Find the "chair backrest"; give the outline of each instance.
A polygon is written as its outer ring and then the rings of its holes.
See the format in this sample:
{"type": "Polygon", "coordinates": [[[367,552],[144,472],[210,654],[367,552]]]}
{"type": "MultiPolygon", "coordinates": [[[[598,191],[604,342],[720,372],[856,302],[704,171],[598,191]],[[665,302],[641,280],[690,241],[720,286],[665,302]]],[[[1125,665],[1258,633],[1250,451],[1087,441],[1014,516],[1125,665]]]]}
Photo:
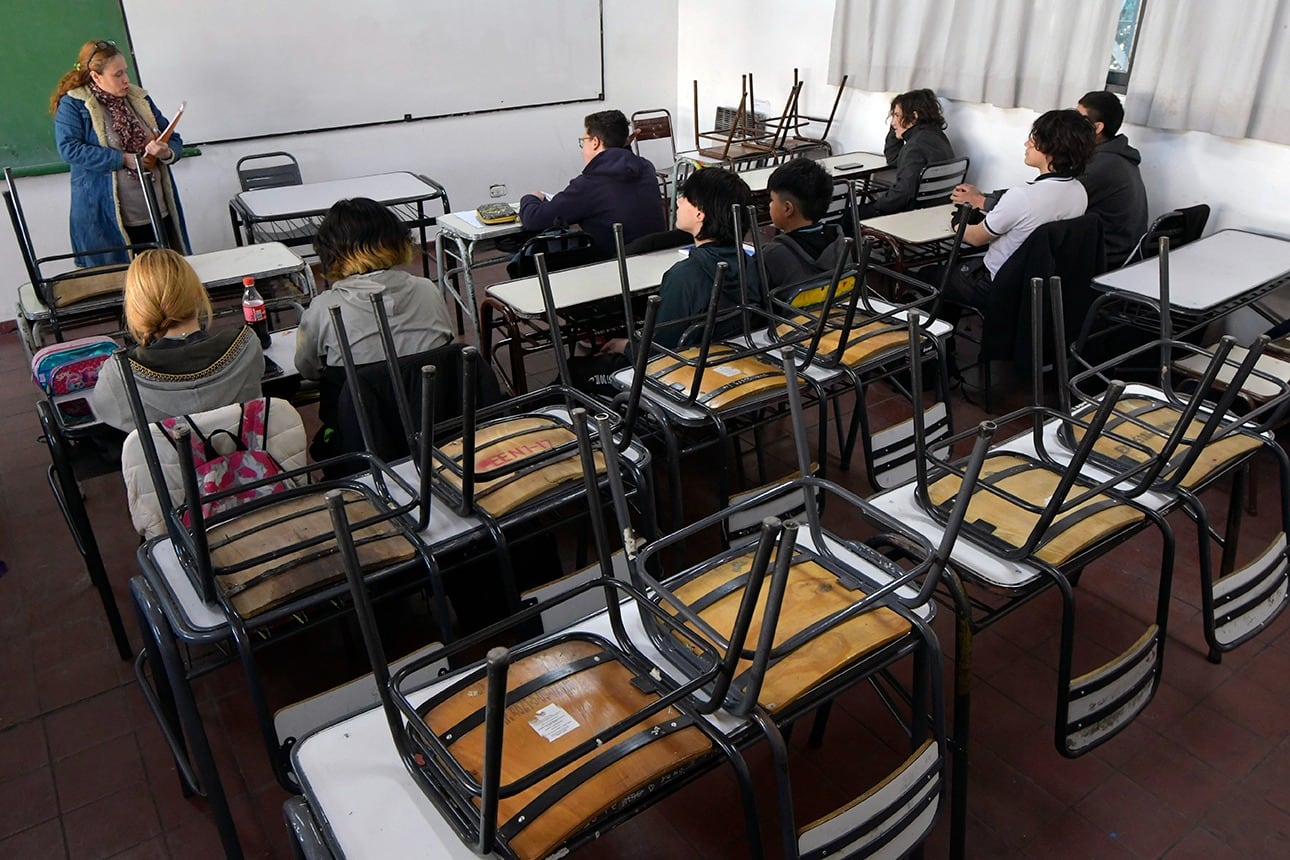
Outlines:
{"type": "Polygon", "coordinates": [[[298,162],[293,155],[284,151],[275,151],[244,156],[237,161],[236,168],[241,188],[244,191],[303,184],[298,162]]]}
{"type": "Polygon", "coordinates": [[[955,187],[964,181],[971,161],[968,157],[960,157],[926,165],[921,171],[914,203],[914,208],[924,208],[940,205],[949,202],[950,194],[955,187]]]}
{"type": "MultiPolygon", "coordinates": [[[[464,343],[451,343],[441,347],[407,356],[397,356],[397,373],[390,375],[388,359],[356,368],[356,381],[347,379],[341,387],[338,401],[337,414],[341,451],[351,453],[367,451],[388,462],[410,455],[409,436],[421,430],[417,420],[421,413],[422,399],[421,369],[426,366],[436,367],[433,413],[437,422],[461,417],[465,371],[464,343]],[[396,377],[408,404],[412,423],[410,428],[403,427],[394,386],[396,377]],[[362,401],[368,408],[366,416],[359,415],[353,389],[355,384],[363,386],[362,401]],[[365,416],[371,445],[365,444],[362,426],[365,416]]],[[[484,407],[501,400],[500,388],[491,369],[484,365],[471,375],[476,388],[476,402],[484,407]]]]}
{"type": "MultiPolygon", "coordinates": [[[[982,355],[1003,359],[1015,359],[1028,363],[1030,358],[1030,332],[1026,322],[1030,317],[1030,281],[1036,277],[1046,279],[1054,275],[1061,278],[1067,341],[1072,342],[1093,300],[1091,281],[1106,268],[1100,219],[1092,212],[1075,218],[1052,222],[1039,226],[1009,258],[994,277],[989,300],[983,311],[982,355]]],[[[1054,341],[1050,335],[1044,339],[1050,346],[1054,341]]]]}
{"type": "Polygon", "coordinates": [[[589,264],[610,257],[610,249],[597,249],[591,236],[579,229],[564,227],[545,231],[528,239],[507,266],[508,277],[515,278],[536,275],[535,258],[537,254],[545,254],[548,271],[555,271],[589,264]]]}
{"type": "Polygon", "coordinates": [[[636,111],[630,117],[632,132],[630,140],[633,151],[639,156],[651,161],[659,172],[670,168],[676,160],[676,142],[671,116],[668,110],[661,108],[636,111]]]}
{"type": "Polygon", "coordinates": [[[1164,237],[1169,239],[1170,247],[1175,249],[1199,238],[1207,223],[1211,209],[1207,204],[1198,204],[1193,206],[1172,210],[1157,217],[1126,259],[1124,265],[1153,257],[1158,254],[1159,238],[1164,237]]]}

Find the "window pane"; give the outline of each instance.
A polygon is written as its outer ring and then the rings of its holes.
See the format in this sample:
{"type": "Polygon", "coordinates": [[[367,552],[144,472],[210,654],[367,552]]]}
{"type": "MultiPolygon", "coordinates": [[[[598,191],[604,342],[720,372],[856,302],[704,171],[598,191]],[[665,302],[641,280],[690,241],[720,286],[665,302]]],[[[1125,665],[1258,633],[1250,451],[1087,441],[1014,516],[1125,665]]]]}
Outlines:
{"type": "Polygon", "coordinates": [[[1117,28],[1109,69],[1112,73],[1117,72],[1128,73],[1131,62],[1134,42],[1142,0],[1124,0],[1117,28]]]}

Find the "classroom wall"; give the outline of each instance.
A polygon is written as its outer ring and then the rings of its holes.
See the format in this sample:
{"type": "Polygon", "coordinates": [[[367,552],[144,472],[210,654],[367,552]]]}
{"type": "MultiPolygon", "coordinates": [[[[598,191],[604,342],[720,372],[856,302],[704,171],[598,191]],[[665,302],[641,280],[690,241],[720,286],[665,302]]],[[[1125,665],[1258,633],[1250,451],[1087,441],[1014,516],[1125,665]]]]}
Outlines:
{"type": "MultiPolygon", "coordinates": [[[[806,81],[802,91],[804,112],[826,115],[836,90],[826,82],[834,0],[803,0],[794,4],[771,0],[679,0],[677,89],[683,140],[693,141],[692,81],[700,82],[701,124],[710,129],[716,103],[737,105],[741,72],[754,73],[758,100],[779,114],[796,65],[806,81]]],[[[1209,229],[1244,228],[1290,236],[1290,208],[1284,204],[1284,189],[1290,188],[1290,146],[1190,132],[1171,132],[1126,125],[1124,131],[1144,156],[1142,170],[1153,216],[1176,207],[1204,201],[1213,207],[1209,229]]],[[[985,104],[945,102],[948,133],[957,150],[972,157],[969,180],[986,189],[1010,186],[1034,177],[1022,162],[1024,141],[1037,112],[1024,109],[1001,109],[985,104]]],[[[890,95],[847,90],[831,135],[836,151],[861,150],[882,152],[890,95]]],[[[1090,81],[1088,89],[1099,88],[1103,81],[1090,81]]]]}
{"type": "MultiPolygon", "coordinates": [[[[432,177],[446,186],[454,209],[470,208],[488,200],[489,185],[505,182],[511,200],[531,190],[559,191],[583,167],[576,139],[582,133],[581,118],[592,111],[615,107],[630,115],[633,110],[671,105],[677,88],[677,0],[653,0],[645,4],[628,0],[604,0],[605,101],[323,133],[291,136],[205,147],[200,157],[182,160],[175,168],[194,252],[208,252],[233,246],[233,236],[227,212],[228,199],[239,191],[234,164],[244,154],[287,149],[299,159],[306,182],[396,170],[411,170],[432,177]]],[[[67,226],[69,198],[68,174],[19,179],[19,188],[39,253],[47,255],[70,251],[67,226]]],[[[18,285],[27,279],[10,230],[0,241],[0,319],[13,319],[18,285]]],[[[435,68],[433,46],[427,45],[423,77],[420,81],[372,82],[373,86],[466,86],[469,70],[435,68]]],[[[325,87],[327,75],[361,73],[361,58],[356,56],[346,68],[321,61],[318,84],[325,87]]],[[[303,20],[292,38],[309,41],[308,20],[303,20]]],[[[509,57],[518,74],[523,74],[523,57],[509,57]]],[[[201,104],[189,104],[189,111],[200,111],[201,104]]]]}

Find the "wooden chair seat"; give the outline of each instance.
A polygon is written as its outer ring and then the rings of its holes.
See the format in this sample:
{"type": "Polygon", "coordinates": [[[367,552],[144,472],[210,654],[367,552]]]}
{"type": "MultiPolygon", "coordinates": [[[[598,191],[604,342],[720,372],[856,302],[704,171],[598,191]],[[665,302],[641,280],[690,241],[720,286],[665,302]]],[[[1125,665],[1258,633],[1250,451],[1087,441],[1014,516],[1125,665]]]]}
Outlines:
{"type": "MultiPolygon", "coordinates": [[[[848,367],[858,367],[872,362],[880,356],[895,351],[907,351],[909,346],[909,335],[906,326],[883,321],[865,324],[858,319],[853,322],[847,347],[843,350],[839,364],[848,367]]],[[[837,350],[843,333],[839,328],[830,328],[821,335],[817,356],[831,358],[837,350]]],[[[778,324],[776,328],[776,337],[785,338],[798,334],[801,330],[785,324],[778,324]]],[[[797,326],[811,327],[817,324],[818,318],[807,315],[798,315],[791,320],[797,326]]],[[[836,319],[838,327],[843,325],[844,310],[838,309],[829,315],[836,319]]]]}
{"type": "MultiPolygon", "coordinates": [[[[512,663],[507,676],[508,701],[506,709],[501,778],[504,785],[521,778],[658,700],[652,680],[637,678],[605,641],[586,634],[561,639],[512,663]]],[[[499,801],[499,834],[521,860],[545,857],[568,838],[636,794],[657,785],[681,767],[712,752],[711,740],[676,708],[667,707],[531,787],[499,801]]],[[[482,677],[467,686],[453,687],[417,710],[457,763],[476,780],[482,779],[487,678],[482,677]]]]}
{"type": "MultiPolygon", "coordinates": [[[[964,529],[970,533],[986,533],[992,539],[1014,548],[1023,546],[1039,518],[1040,512],[1060,483],[1061,474],[1028,457],[1002,452],[989,455],[982,468],[979,483],[967,510],[964,529]],[[1025,508],[996,493],[995,488],[1029,502],[1025,508]]],[[[1146,515],[1134,507],[1103,494],[1093,494],[1077,504],[1069,506],[1058,514],[1034,552],[1035,557],[1056,568],[1106,538],[1143,520],[1146,515]]],[[[929,501],[944,511],[952,505],[961,482],[960,476],[949,474],[931,483],[928,488],[929,501]]]]}
{"type": "MultiPolygon", "coordinates": [[[[771,712],[785,708],[825,680],[911,631],[911,624],[889,608],[879,607],[832,627],[770,664],[757,700],[771,712]]],[[[776,630],[774,645],[776,649],[811,625],[847,610],[867,595],[841,582],[838,576],[799,552],[790,568],[787,587],[776,630]]],[[[704,572],[673,589],[674,595],[697,611],[701,618],[726,638],[732,633],[747,576],[753,565],[753,551],[704,572]]],[[[769,589],[762,589],[753,618],[751,630],[761,629],[769,589]]],[[[740,660],[731,689],[740,690],[751,660],[740,660]]]]}
{"type": "MultiPolygon", "coordinates": [[[[295,598],[344,579],[323,490],[296,494],[238,514],[206,530],[217,586],[242,618],[251,618],[295,598]],[[261,556],[271,556],[270,560],[230,573],[234,567],[261,556]],[[321,536],[332,536],[327,541],[300,548],[302,542],[321,536]]],[[[410,561],[417,552],[409,538],[392,522],[385,520],[354,532],[361,568],[366,571],[410,561]]],[[[351,523],[378,515],[378,510],[364,493],[354,489],[344,489],[344,498],[351,523]]]]}
{"type": "MultiPolygon", "coordinates": [[[[721,357],[737,351],[735,347],[724,344],[714,344],[708,353],[709,365],[704,369],[696,402],[713,410],[727,409],[772,391],[782,391],[787,387],[783,371],[776,365],[755,355],[721,362],[721,357]]],[[[648,362],[646,369],[649,376],[685,396],[692,388],[697,366],[667,355],[648,362]]],[[[680,351],[679,355],[690,362],[697,362],[700,351],[696,347],[680,351]]]]}
{"type": "MultiPolygon", "coordinates": [[[[502,516],[556,488],[582,479],[582,468],[577,456],[575,435],[570,428],[551,416],[528,415],[494,422],[477,429],[475,450],[475,468],[478,479],[474,489],[474,504],[494,517],[502,516]],[[528,460],[533,462],[499,477],[487,479],[488,473],[528,460]]],[[[456,466],[458,472],[443,462],[436,467],[436,474],[460,492],[462,482],[459,472],[462,459],[462,440],[457,439],[441,447],[442,453],[456,466]]],[[[595,453],[597,474],[605,474],[605,462],[602,454],[595,453]]]]}
{"type": "Polygon", "coordinates": [[[119,295],[123,293],[125,285],[126,268],[120,265],[110,265],[81,269],[67,275],[49,279],[47,283],[55,309],[61,309],[89,299],[109,295],[119,295]]]}
{"type": "MultiPolygon", "coordinates": [[[[1120,467],[1128,467],[1145,462],[1161,451],[1181,416],[1181,410],[1168,403],[1144,397],[1130,397],[1120,401],[1094,448],[1094,457],[1109,461],[1120,467]]],[[[1210,476],[1259,448],[1262,444],[1258,438],[1250,434],[1231,433],[1210,441],[1181,482],[1182,487],[1189,489],[1201,484],[1210,476]]],[[[1195,439],[1203,429],[1204,420],[1196,417],[1188,428],[1187,439],[1195,439]]],[[[1075,446],[1083,436],[1083,429],[1077,426],[1069,430],[1075,446]]],[[[1171,465],[1162,471],[1161,478],[1167,479],[1176,467],[1171,465]]],[[[1186,438],[1178,450],[1186,451],[1187,443],[1186,438]]]]}

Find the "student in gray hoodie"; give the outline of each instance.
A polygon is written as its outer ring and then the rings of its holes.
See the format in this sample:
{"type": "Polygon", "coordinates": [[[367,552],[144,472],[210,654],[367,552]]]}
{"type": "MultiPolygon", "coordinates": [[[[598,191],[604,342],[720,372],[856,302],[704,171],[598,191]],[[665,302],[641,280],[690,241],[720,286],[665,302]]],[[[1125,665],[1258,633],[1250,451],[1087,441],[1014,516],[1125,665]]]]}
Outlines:
{"type": "Polygon", "coordinates": [[[323,423],[322,435],[336,426],[336,408],[344,375],[340,344],[330,317],[331,307],[339,307],[356,365],[378,362],[384,358],[377,323],[371,304],[371,295],[382,294],[398,355],[411,355],[448,344],[455,332],[439,287],[433,282],[395,267],[411,262],[414,246],[407,228],[383,205],[366,197],[338,201],[326,214],[313,244],[327,277],[332,281],[330,289],[319,293],[302,316],[298,330],[294,364],[304,379],[321,380],[319,416],[323,423]]]}

